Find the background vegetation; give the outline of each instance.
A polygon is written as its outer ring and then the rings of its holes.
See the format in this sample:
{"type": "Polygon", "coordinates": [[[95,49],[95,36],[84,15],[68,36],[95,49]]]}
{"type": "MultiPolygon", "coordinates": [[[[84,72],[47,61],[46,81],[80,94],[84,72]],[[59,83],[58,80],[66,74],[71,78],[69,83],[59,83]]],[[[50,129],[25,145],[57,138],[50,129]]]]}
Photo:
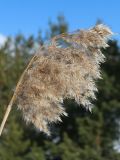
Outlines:
{"type": "MultiPolygon", "coordinates": [[[[54,133],[50,138],[36,130],[31,126],[27,126],[25,125],[20,112],[15,108],[17,108],[15,104],[10,115],[3,133],[2,137],[0,137],[0,160],[120,160],[120,154],[116,148],[118,141],[119,143],[120,125],[120,72],[120,49],[118,45],[117,41],[109,41],[109,48],[103,51],[106,57],[106,63],[102,65],[102,75],[103,79],[98,81],[97,84],[99,89],[99,93],[97,95],[97,100],[98,101],[94,102],[95,106],[92,114],[90,113],[80,106],[80,107],[72,100],[64,100],[64,104],[69,114],[69,118],[63,118],[63,123],[55,125],[53,129],[54,133]]],[[[38,46],[43,44],[44,40],[39,32],[37,37],[31,36],[26,38],[21,34],[17,35],[14,40],[12,38],[8,38],[7,42],[0,49],[0,122],[1,122],[7,105],[12,95],[15,85],[26,65],[29,60],[34,52],[34,48],[38,46]]],[[[66,22],[63,17],[58,17],[58,22],[55,24],[49,22],[49,31],[46,35],[46,39],[60,33],[68,31],[68,26],[66,22]]]]}

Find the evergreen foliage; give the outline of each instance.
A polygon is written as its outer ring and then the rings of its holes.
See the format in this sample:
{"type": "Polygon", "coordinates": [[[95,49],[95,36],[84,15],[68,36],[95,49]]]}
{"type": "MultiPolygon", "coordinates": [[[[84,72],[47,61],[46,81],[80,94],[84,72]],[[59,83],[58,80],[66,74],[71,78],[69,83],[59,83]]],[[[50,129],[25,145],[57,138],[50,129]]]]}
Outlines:
{"type": "MultiPolygon", "coordinates": [[[[109,41],[109,47],[103,51],[106,56],[106,63],[102,65],[102,75],[103,79],[98,81],[99,91],[97,95],[97,100],[98,101],[94,102],[95,106],[92,111],[92,113],[90,113],[83,108],[82,107],[78,107],[74,100],[68,99],[64,99],[64,104],[66,108],[70,118],[64,117],[63,119],[64,123],[52,126],[54,131],[54,127],[56,131],[50,139],[44,135],[40,133],[35,131],[31,126],[24,125],[21,114],[16,110],[14,106],[6,125],[3,134],[0,138],[0,160],[74,160],[120,160],[120,154],[115,148],[115,142],[119,141],[120,128],[119,124],[120,120],[120,73],[119,75],[120,67],[120,49],[118,45],[117,41],[109,41]]],[[[12,95],[11,91],[14,90],[15,85],[18,79],[25,67],[33,52],[35,44],[39,43],[42,44],[43,40],[38,33],[38,38],[31,36],[27,39],[22,35],[17,35],[14,42],[10,37],[4,46],[0,50],[0,121],[2,121],[3,115],[5,111],[7,105],[12,95]]],[[[58,24],[50,24],[50,35],[52,36],[62,32],[66,32],[68,27],[64,19],[63,19],[61,23],[61,18],[58,19],[58,24]]]]}

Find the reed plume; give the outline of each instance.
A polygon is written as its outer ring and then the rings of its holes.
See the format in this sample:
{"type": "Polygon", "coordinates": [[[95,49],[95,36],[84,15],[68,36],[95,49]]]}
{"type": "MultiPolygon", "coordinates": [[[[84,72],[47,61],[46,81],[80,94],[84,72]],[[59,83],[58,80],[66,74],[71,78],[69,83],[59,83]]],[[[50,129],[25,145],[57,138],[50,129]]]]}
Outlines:
{"type": "Polygon", "coordinates": [[[37,54],[35,54],[25,70],[22,75],[16,87],[14,94],[6,112],[5,117],[1,126],[0,133],[1,133],[10,111],[13,103],[16,101],[18,108],[22,111],[24,119],[28,123],[32,123],[35,127],[48,134],[50,134],[49,124],[54,122],[61,121],[61,115],[68,116],[63,105],[63,98],[74,98],[77,103],[82,105],[91,111],[92,106],[91,99],[95,99],[95,93],[97,90],[95,83],[95,79],[101,78],[100,71],[100,63],[104,62],[105,58],[100,49],[107,47],[107,39],[112,33],[109,28],[103,25],[98,25],[93,28],[86,30],[79,30],[75,32],[71,33],[67,33],[59,35],[53,38],[47,43],[41,47],[37,54]]]}

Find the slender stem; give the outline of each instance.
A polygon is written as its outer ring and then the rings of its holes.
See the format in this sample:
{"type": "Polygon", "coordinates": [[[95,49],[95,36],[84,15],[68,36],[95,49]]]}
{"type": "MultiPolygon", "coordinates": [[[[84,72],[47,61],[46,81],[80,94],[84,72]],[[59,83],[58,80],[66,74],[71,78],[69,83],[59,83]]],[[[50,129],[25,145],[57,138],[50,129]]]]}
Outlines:
{"type": "Polygon", "coordinates": [[[30,61],[26,68],[22,74],[16,86],[16,88],[13,95],[7,108],[2,122],[0,128],[0,137],[2,133],[2,132],[8,117],[11,110],[12,106],[16,99],[18,91],[19,91],[19,87],[22,82],[23,79],[26,72],[32,63],[34,59],[36,56],[35,54],[32,59],[30,61]]]}
{"type": "Polygon", "coordinates": [[[14,103],[15,98],[14,94],[7,108],[2,122],[0,128],[0,136],[1,136],[4,126],[7,120],[7,119],[12,107],[13,102],[14,103]]]}

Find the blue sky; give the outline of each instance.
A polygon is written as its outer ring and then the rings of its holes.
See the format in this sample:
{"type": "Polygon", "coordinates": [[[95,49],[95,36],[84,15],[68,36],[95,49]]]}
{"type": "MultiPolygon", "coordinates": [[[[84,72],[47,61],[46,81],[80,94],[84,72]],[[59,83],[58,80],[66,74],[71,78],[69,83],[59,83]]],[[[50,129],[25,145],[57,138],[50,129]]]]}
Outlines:
{"type": "MultiPolygon", "coordinates": [[[[26,36],[28,36],[32,34],[36,35],[39,29],[41,29],[44,33],[48,28],[48,20],[50,19],[54,22],[56,21],[56,17],[60,14],[64,15],[69,25],[69,31],[73,31],[79,28],[86,28],[90,27],[94,25],[97,19],[102,19],[104,23],[110,26],[114,32],[119,33],[120,33],[120,22],[119,18],[120,14],[120,0],[0,0],[0,34],[2,34],[6,36],[9,35],[13,36],[20,32],[21,32],[26,36]]],[[[117,38],[119,37],[118,35],[117,38]]]]}

